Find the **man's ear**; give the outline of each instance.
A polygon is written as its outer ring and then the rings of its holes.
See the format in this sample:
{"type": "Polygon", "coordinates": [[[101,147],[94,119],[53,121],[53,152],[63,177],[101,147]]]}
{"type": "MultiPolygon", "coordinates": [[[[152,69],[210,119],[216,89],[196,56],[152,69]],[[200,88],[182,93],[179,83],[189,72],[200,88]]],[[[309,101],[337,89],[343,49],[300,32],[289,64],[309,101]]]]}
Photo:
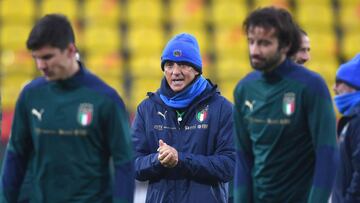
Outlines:
{"type": "Polygon", "coordinates": [[[75,57],[76,53],[77,53],[77,49],[74,43],[70,43],[67,48],[69,56],[74,57],[75,57]]]}
{"type": "Polygon", "coordinates": [[[287,55],[288,51],[290,50],[291,44],[290,42],[290,44],[281,48],[280,51],[281,52],[286,55],[287,55]]]}
{"type": "Polygon", "coordinates": [[[195,71],[195,75],[198,76],[200,75],[200,72],[194,68],[192,69],[195,71]]]}

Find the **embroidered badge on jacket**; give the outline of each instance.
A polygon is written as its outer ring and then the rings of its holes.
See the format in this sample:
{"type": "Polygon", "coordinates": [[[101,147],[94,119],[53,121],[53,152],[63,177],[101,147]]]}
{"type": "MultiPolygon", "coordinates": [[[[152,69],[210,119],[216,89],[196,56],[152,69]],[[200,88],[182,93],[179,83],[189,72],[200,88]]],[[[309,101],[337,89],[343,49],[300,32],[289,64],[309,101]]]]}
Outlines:
{"type": "Polygon", "coordinates": [[[89,103],[82,103],[79,105],[78,114],[78,122],[83,126],[87,126],[91,124],[93,116],[93,105],[89,103]]]}
{"type": "Polygon", "coordinates": [[[196,119],[200,122],[202,122],[206,120],[208,116],[208,106],[205,107],[205,108],[200,111],[196,114],[196,119]]]}
{"type": "Polygon", "coordinates": [[[291,92],[289,92],[284,94],[283,103],[283,113],[288,116],[292,115],[295,111],[295,93],[291,92]]]}

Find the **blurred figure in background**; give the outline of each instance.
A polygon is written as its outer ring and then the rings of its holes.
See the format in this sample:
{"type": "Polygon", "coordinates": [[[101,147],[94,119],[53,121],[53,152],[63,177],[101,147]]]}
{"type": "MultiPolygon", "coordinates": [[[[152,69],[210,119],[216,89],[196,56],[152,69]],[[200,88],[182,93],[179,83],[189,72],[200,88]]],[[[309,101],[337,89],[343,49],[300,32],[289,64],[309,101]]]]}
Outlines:
{"type": "Polygon", "coordinates": [[[300,46],[301,40],[298,28],[289,12],[281,8],[265,7],[253,11],[244,22],[244,28],[247,35],[251,67],[255,69],[239,82],[234,92],[234,123],[236,131],[236,140],[237,154],[234,184],[234,202],[249,203],[279,202],[316,203],[327,203],[331,190],[335,174],[336,154],[336,126],[335,115],[330,95],[324,80],[317,74],[293,62],[290,57],[297,52],[300,46]]]}
{"type": "Polygon", "coordinates": [[[311,59],[310,52],[310,40],[307,34],[304,30],[300,29],[299,29],[301,36],[301,44],[299,49],[294,55],[292,58],[293,59],[295,63],[297,63],[301,65],[303,65],[308,61],[311,59]]]}
{"type": "Polygon", "coordinates": [[[133,202],[134,183],[133,157],[129,129],[128,116],[123,101],[113,89],[87,70],[83,64],[77,60],[74,32],[67,18],[59,14],[49,14],[40,19],[32,29],[27,41],[27,47],[31,52],[37,67],[44,76],[35,79],[25,86],[20,95],[17,102],[14,117],[11,136],[8,144],[2,170],[0,190],[0,202],[17,203],[21,185],[28,167],[32,178],[25,184],[30,184],[29,202],[43,203],[86,202],[96,203],[111,202],[133,202]],[[109,166],[110,158],[114,161],[115,180],[111,181],[109,166]],[[110,186],[114,181],[114,187],[110,186]]]}
{"type": "Polygon", "coordinates": [[[232,104],[219,94],[216,86],[202,76],[202,61],[198,44],[194,36],[186,33],[178,34],[168,42],[162,54],[161,61],[161,67],[165,74],[160,87],[156,93],[148,93],[148,97],[138,106],[133,126],[133,141],[136,153],[135,164],[136,178],[141,181],[149,181],[146,202],[151,203],[159,202],[192,203],[204,202],[209,203],[223,203],[228,201],[228,181],[232,180],[235,166],[235,154],[233,142],[232,104]]]}
{"type": "Polygon", "coordinates": [[[343,116],[339,121],[338,126],[338,135],[340,159],[339,167],[337,173],[333,190],[332,199],[332,203],[351,203],[360,202],[360,53],[358,55],[346,63],[341,65],[336,74],[336,83],[334,86],[334,91],[336,95],[334,99],[336,105],[339,111],[343,116]]]}

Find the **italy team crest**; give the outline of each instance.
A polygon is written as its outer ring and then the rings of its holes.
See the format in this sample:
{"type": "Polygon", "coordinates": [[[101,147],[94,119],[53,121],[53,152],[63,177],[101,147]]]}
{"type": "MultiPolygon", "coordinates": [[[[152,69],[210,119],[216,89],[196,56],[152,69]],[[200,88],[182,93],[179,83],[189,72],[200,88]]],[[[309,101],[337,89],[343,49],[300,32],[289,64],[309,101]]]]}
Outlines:
{"type": "Polygon", "coordinates": [[[200,122],[201,122],[205,121],[208,116],[208,107],[205,108],[197,113],[196,115],[196,119],[200,122]]]}
{"type": "Polygon", "coordinates": [[[82,103],[79,105],[78,114],[78,119],[77,119],[79,123],[83,126],[87,126],[91,124],[93,117],[93,105],[89,103],[82,103]]]}
{"type": "Polygon", "coordinates": [[[292,115],[295,111],[295,93],[291,92],[287,93],[284,94],[283,103],[283,113],[288,116],[292,115]]]}

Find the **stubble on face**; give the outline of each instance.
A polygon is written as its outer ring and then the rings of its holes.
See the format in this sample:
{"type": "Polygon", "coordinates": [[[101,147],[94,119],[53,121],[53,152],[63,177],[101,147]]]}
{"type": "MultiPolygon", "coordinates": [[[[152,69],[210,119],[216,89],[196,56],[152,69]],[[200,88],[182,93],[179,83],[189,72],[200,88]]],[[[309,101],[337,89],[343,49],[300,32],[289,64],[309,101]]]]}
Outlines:
{"type": "Polygon", "coordinates": [[[258,27],[251,27],[248,32],[249,54],[250,59],[250,63],[253,69],[261,71],[266,72],[270,71],[277,67],[286,57],[286,53],[280,48],[278,40],[274,28],[267,29],[262,27],[256,26],[258,27]]]}
{"type": "Polygon", "coordinates": [[[275,52],[271,57],[265,57],[254,55],[250,56],[250,60],[252,68],[259,71],[267,72],[272,70],[277,67],[280,63],[281,59],[282,58],[280,53],[279,52],[275,52]]]}

